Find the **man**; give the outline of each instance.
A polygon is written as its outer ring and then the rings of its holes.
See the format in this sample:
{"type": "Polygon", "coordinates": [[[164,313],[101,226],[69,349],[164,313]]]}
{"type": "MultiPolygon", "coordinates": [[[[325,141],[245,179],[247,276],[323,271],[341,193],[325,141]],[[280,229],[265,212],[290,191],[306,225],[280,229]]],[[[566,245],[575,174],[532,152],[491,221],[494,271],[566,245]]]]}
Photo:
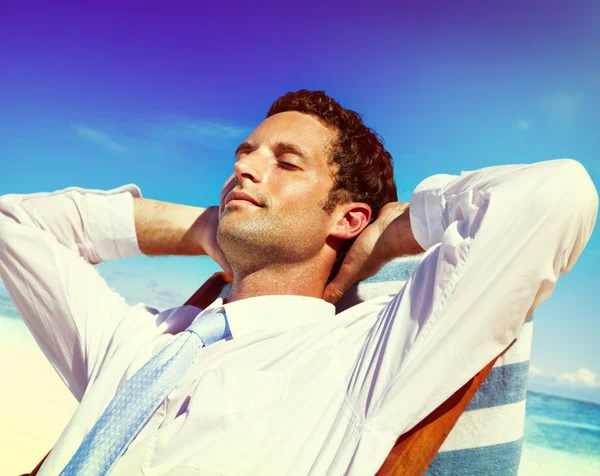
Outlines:
{"type": "Polygon", "coordinates": [[[363,125],[359,116],[320,92],[299,91],[277,99],[266,118],[238,148],[233,174],[223,188],[219,207],[203,209],[143,199],[134,185],[107,192],[69,189],[51,194],[9,195],[0,198],[0,271],[7,288],[35,338],[81,404],[39,474],[58,474],[65,468],[120,387],[189,326],[215,315],[226,316],[228,336],[201,349],[195,360],[115,464],[111,474],[223,474],[274,475],[375,474],[396,440],[433,410],[510,344],[528,315],[551,294],[558,277],[571,269],[591,235],[597,213],[598,195],[585,169],[577,162],[565,159],[526,165],[492,167],[455,176],[438,175],[425,179],[414,191],[411,204],[397,203],[390,158],[377,135],[363,125]],[[234,276],[228,300],[219,299],[203,312],[188,305],[159,313],[140,304],[132,307],[108,287],[91,265],[104,260],[140,254],[208,254],[234,276]],[[381,297],[335,315],[333,304],[354,281],[372,274],[391,258],[423,252],[424,258],[405,286],[395,295],[381,297]]]}

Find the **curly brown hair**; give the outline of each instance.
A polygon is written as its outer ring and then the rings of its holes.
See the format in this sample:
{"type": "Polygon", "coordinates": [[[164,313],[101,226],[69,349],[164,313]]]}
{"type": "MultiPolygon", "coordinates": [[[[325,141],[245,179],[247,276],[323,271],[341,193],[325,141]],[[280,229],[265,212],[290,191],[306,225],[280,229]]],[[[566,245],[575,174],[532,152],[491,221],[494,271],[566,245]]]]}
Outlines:
{"type": "MultiPolygon", "coordinates": [[[[314,116],[328,126],[333,126],[338,132],[337,137],[331,145],[330,163],[334,169],[334,183],[328,198],[322,207],[330,214],[338,203],[353,201],[369,204],[372,212],[371,221],[375,220],[381,209],[386,203],[397,201],[397,192],[393,174],[393,166],[391,154],[385,149],[383,139],[373,130],[364,125],[361,115],[345,108],[323,91],[312,91],[304,89],[294,92],[289,92],[276,100],[269,109],[267,117],[283,112],[296,111],[314,116]]],[[[330,278],[336,275],[350,243],[339,253],[330,278]]]]}

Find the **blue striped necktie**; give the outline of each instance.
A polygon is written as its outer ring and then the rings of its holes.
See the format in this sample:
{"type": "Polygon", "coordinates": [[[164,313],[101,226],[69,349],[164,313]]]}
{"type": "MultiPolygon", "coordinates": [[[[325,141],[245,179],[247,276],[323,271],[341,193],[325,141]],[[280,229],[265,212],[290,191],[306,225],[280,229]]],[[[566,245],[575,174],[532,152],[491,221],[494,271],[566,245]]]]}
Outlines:
{"type": "Polygon", "coordinates": [[[72,458],[60,474],[64,476],[94,475],[105,475],[110,472],[120,456],[125,453],[129,445],[190,367],[201,349],[230,335],[229,326],[223,313],[211,313],[196,319],[185,331],[181,333],[168,345],[160,351],[123,384],[95,424],[86,436],[72,458]]]}

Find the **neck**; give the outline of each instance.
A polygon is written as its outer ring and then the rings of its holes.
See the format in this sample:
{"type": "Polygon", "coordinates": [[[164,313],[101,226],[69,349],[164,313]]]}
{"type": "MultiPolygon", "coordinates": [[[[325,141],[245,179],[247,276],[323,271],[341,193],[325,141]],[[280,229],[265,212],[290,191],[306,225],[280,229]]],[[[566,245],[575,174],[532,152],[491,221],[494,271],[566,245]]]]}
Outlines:
{"type": "Polygon", "coordinates": [[[246,272],[235,270],[231,290],[226,301],[231,302],[251,297],[270,295],[298,295],[322,298],[329,272],[327,268],[311,262],[276,264],[246,272]]]}

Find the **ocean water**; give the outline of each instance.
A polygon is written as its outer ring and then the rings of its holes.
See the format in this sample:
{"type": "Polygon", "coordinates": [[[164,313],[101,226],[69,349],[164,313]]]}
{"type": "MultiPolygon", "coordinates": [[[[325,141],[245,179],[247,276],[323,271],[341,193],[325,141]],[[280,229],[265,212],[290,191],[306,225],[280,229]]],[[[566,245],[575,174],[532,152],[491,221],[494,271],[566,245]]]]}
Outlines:
{"type": "Polygon", "coordinates": [[[523,453],[519,472],[520,476],[554,475],[559,476],[600,476],[600,405],[532,392],[528,392],[523,453]]]}

